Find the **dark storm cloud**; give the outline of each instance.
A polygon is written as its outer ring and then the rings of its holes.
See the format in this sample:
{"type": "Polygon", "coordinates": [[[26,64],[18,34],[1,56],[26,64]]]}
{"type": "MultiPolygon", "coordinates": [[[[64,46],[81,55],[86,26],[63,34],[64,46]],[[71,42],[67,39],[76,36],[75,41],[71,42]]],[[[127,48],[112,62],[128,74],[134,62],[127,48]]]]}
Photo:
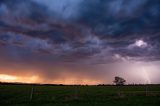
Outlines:
{"type": "Polygon", "coordinates": [[[63,1],[53,0],[55,1],[46,0],[48,1],[36,0],[25,1],[19,0],[12,1],[11,0],[1,1],[0,12],[1,10],[1,42],[6,42],[7,35],[2,35],[8,33],[16,38],[9,38],[13,40],[12,43],[15,44],[15,42],[20,45],[25,45],[30,46],[32,50],[37,50],[41,52],[49,54],[55,52],[59,52],[56,54],[63,55],[63,51],[69,53],[64,56],[71,58],[70,56],[71,54],[74,58],[79,57],[84,57],[88,56],[91,57],[107,50],[106,54],[109,53],[107,57],[110,58],[110,53],[117,54],[134,57],[151,54],[150,52],[155,52],[153,54],[159,51],[156,45],[159,45],[158,41],[153,42],[149,39],[155,39],[151,36],[159,37],[160,21],[159,23],[160,14],[159,10],[160,4],[158,0],[153,1],[147,0],[140,0],[142,1],[132,0],[128,1],[122,0],[103,0],[85,1],[81,0],[73,1],[74,0],[63,1]],[[150,50],[139,50],[139,49],[128,50],[127,46],[134,42],[137,39],[141,39],[145,39],[155,48],[154,51],[150,50]],[[28,43],[21,40],[21,36],[27,38],[28,35],[33,40],[28,43]],[[148,52],[147,53],[142,54],[144,51],[148,52]],[[105,50],[109,47],[112,49],[105,50]],[[19,36],[20,41],[17,41],[19,36]],[[56,50],[51,50],[52,47],[56,50]],[[3,37],[6,36],[6,38],[3,37]]]}
{"type": "Polygon", "coordinates": [[[93,77],[99,73],[103,76],[104,68],[101,73],[97,71],[101,67],[96,68],[89,65],[95,64],[97,65],[115,62],[128,61],[159,61],[160,57],[159,55],[160,51],[159,47],[160,35],[160,0],[1,0],[0,3],[0,58],[1,58],[0,62],[9,66],[10,65],[15,62],[20,63],[20,67],[34,66],[35,70],[37,67],[45,77],[61,76],[57,74],[68,73],[72,73],[76,71],[80,75],[84,74],[93,77]],[[144,44],[136,44],[137,40],[142,40],[144,44]],[[59,73],[58,70],[62,70],[62,73],[59,73]]]}
{"type": "Polygon", "coordinates": [[[124,35],[124,36],[131,33],[140,33],[147,32],[144,30],[148,29],[153,30],[153,29],[157,31],[157,28],[159,28],[159,18],[159,7],[160,2],[157,0],[153,1],[147,0],[140,0],[142,1],[132,0],[127,1],[125,0],[101,0],[101,1],[94,3],[90,3],[91,1],[88,3],[88,8],[83,10],[84,12],[82,16],[79,19],[80,22],[84,22],[91,26],[96,33],[99,34],[107,36],[109,35],[114,36],[124,35]],[[156,11],[155,14],[157,15],[154,15],[153,11],[156,11]],[[153,9],[154,6],[154,10],[153,9]]]}

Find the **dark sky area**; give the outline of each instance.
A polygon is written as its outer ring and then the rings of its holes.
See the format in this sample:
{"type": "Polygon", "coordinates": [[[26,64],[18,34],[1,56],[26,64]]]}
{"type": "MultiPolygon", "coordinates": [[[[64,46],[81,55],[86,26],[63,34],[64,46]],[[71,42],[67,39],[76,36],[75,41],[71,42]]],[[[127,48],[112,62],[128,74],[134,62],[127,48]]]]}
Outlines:
{"type": "Polygon", "coordinates": [[[14,82],[45,83],[80,84],[87,84],[112,83],[114,76],[123,76],[127,81],[127,83],[160,83],[160,15],[160,0],[0,0],[0,81],[14,82]]]}

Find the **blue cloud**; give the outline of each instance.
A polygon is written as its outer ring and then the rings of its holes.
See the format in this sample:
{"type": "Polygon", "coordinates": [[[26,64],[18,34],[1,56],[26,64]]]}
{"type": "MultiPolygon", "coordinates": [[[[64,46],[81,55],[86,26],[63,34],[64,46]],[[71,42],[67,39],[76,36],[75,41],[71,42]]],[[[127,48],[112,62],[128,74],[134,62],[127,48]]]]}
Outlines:
{"type": "MultiPolygon", "coordinates": [[[[9,0],[4,0],[0,2],[0,9],[1,13],[0,26],[1,30],[0,35],[0,41],[4,41],[3,34],[9,32],[23,36],[23,35],[34,39],[30,45],[35,45],[33,47],[38,49],[37,45],[34,41],[42,42],[41,46],[46,39],[52,46],[57,45],[55,50],[58,55],[58,53],[63,57],[61,58],[68,57],[72,58],[73,54],[75,55],[74,58],[76,61],[75,57],[91,57],[105,52],[103,51],[107,51],[107,53],[120,54],[122,55],[129,56],[142,57],[139,55],[142,51],[138,49],[128,50],[126,47],[137,39],[143,38],[153,45],[154,50],[146,51],[147,53],[144,52],[144,56],[155,54],[157,56],[156,52],[158,51],[159,40],[155,40],[160,37],[158,36],[160,27],[160,4],[159,0],[153,0],[155,1],[147,0],[131,0],[127,1],[123,0],[68,0],[32,0],[28,1],[16,0],[13,1],[9,0]],[[96,38],[100,42],[98,45],[90,42],[96,38]],[[60,45],[68,45],[65,47],[68,47],[66,56],[62,53],[67,50],[60,45]],[[90,40],[88,41],[88,37],[90,40]]],[[[46,52],[50,51],[50,47],[44,50],[38,50],[40,51],[46,52]]],[[[109,58],[113,57],[109,54],[108,57],[109,58]]]]}

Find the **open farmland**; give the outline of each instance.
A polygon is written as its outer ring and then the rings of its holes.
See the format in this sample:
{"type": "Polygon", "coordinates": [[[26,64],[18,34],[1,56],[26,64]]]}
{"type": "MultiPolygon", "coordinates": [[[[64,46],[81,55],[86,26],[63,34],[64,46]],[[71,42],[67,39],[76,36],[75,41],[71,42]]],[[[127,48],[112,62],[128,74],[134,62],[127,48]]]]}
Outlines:
{"type": "Polygon", "coordinates": [[[61,86],[41,85],[15,85],[1,84],[0,87],[0,106],[160,106],[160,85],[149,85],[145,86],[141,85],[131,86],[61,86]]]}

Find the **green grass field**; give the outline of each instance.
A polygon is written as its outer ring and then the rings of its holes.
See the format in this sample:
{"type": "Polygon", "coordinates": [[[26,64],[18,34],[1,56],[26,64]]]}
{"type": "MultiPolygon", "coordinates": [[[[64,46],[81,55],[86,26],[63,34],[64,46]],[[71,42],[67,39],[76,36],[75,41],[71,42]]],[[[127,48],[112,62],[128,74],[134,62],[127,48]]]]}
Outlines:
{"type": "Polygon", "coordinates": [[[160,86],[151,85],[147,87],[145,86],[42,86],[38,85],[34,86],[30,85],[7,85],[3,84],[5,85],[0,85],[0,106],[160,106],[160,86]],[[32,89],[33,91],[33,96],[32,93],[32,89]]]}

